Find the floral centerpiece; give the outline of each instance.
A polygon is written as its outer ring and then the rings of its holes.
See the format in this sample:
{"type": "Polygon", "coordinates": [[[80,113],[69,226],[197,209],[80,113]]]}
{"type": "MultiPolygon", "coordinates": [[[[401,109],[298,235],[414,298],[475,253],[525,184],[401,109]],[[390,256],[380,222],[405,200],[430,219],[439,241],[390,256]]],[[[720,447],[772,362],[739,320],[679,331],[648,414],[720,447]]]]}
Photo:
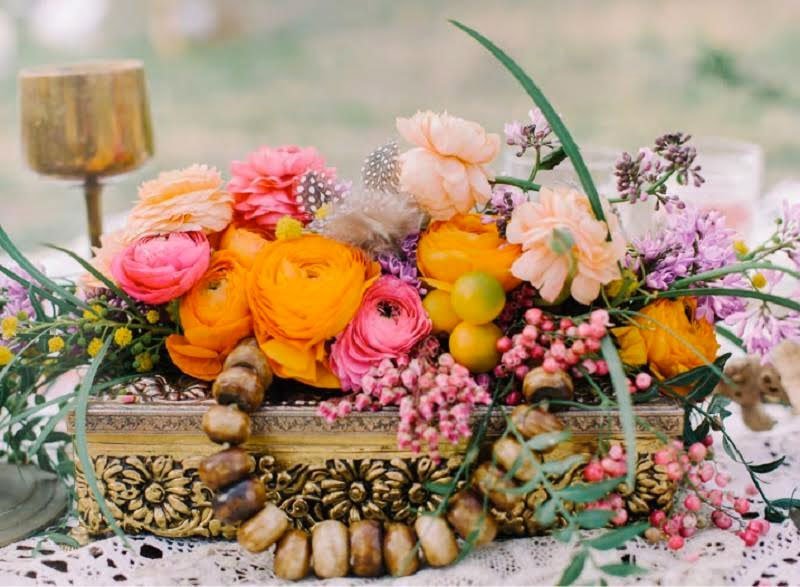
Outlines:
{"type": "MultiPolygon", "coordinates": [[[[636,154],[622,153],[616,168],[617,194],[609,198],[599,195],[577,147],[560,117],[530,78],[500,49],[471,29],[455,23],[491,51],[521,84],[535,103],[528,120],[507,123],[503,137],[455,115],[425,111],[396,121],[403,148],[395,140],[373,151],[366,160],[359,187],[343,180],[314,147],[262,147],[230,165],[230,180],[203,164],[163,173],[140,187],[138,200],[122,230],[106,235],[90,262],[73,255],[87,273],[75,283],[51,279],[23,256],[0,230],[0,244],[15,264],[1,266],[0,299],[0,381],[9,458],[70,470],[55,424],[70,410],[76,410],[76,449],[102,510],[109,513],[87,458],[84,423],[89,395],[148,372],[174,372],[214,383],[218,402],[254,409],[274,376],[329,391],[317,413],[330,422],[356,411],[398,410],[397,447],[440,460],[442,445],[467,445],[466,458],[453,482],[432,488],[444,497],[435,516],[420,516],[416,528],[425,557],[432,565],[452,562],[453,532],[436,515],[444,515],[470,548],[493,538],[490,503],[497,508],[540,486],[548,491],[536,514],[537,526],[581,545],[561,579],[566,584],[578,578],[593,548],[608,549],[642,533],[677,550],[696,530],[701,514],[751,544],[796,501],[767,499],[760,490],[759,478],[781,463],[750,464],[724,430],[726,397],[710,394],[724,375],[718,336],[765,358],[782,340],[797,340],[800,303],[770,292],[783,279],[797,280],[800,255],[800,207],[787,205],[770,239],[749,249],[717,212],[685,204],[670,192],[672,183],[704,183],[689,136],[670,132],[636,154]],[[683,442],[666,442],[653,458],[669,480],[685,490],[677,500],[635,521],[624,505],[624,485],[632,486],[636,457],[636,405],[664,396],[683,403],[688,418],[683,442]],[[581,464],[579,484],[557,490],[548,475],[577,464],[569,458],[539,466],[540,455],[569,436],[552,417],[560,407],[617,409],[625,442],[600,443],[596,456],[581,464]],[[712,461],[710,428],[723,432],[725,450],[746,467],[763,499],[763,511],[753,516],[746,499],[723,492],[727,479],[712,461]],[[622,207],[651,199],[659,223],[644,237],[629,239],[617,215],[622,207]],[[499,177],[491,171],[504,143],[534,161],[528,178],[499,177]],[[490,462],[479,463],[477,453],[491,412],[513,412],[490,462]],[[88,365],[78,392],[46,401],[39,390],[66,372],[88,365]],[[568,157],[579,181],[573,185],[538,185],[537,174],[560,164],[568,157]],[[56,417],[41,417],[41,408],[57,404],[56,417]],[[50,444],[59,446],[57,463],[51,462],[50,444]],[[461,487],[469,480],[482,499],[461,487]],[[608,526],[604,535],[584,531],[608,526]]],[[[241,527],[240,542],[258,551],[283,536],[278,548],[309,559],[308,537],[288,533],[281,517],[268,507],[241,527]]],[[[247,440],[248,418],[232,408],[209,413],[208,435],[232,446],[247,440]]],[[[229,503],[245,498],[226,489],[236,480],[215,454],[200,472],[209,486],[221,490],[218,515],[243,521],[229,503]]],[[[387,528],[384,555],[392,573],[399,574],[397,544],[414,541],[406,530],[387,528]]],[[[339,528],[325,527],[311,542],[316,550],[341,543],[339,528]]],[[[317,555],[314,565],[319,576],[342,575],[341,565],[317,555]]],[[[352,549],[381,528],[351,527],[352,549]]],[[[608,574],[632,574],[640,569],[629,564],[603,567],[608,574]]],[[[281,567],[288,578],[300,572],[281,567]]]]}

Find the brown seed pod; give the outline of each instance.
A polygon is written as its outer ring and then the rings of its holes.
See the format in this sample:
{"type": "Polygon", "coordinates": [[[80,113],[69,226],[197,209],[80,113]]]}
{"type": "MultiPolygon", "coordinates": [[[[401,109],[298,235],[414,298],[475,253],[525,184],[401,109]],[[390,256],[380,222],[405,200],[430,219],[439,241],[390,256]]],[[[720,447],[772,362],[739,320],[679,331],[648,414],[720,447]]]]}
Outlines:
{"type": "Polygon", "coordinates": [[[349,549],[349,538],[347,526],[337,520],[326,520],[316,524],[312,530],[312,564],[315,574],[320,578],[328,578],[343,577],[348,574],[350,554],[349,549]]]}
{"type": "Polygon", "coordinates": [[[384,573],[382,548],[383,534],[381,524],[374,520],[358,520],[350,523],[349,531],[350,541],[351,569],[355,575],[361,577],[377,577],[384,573]]]}
{"type": "Polygon", "coordinates": [[[489,499],[496,508],[503,511],[511,510],[523,497],[520,493],[511,493],[508,491],[516,488],[516,486],[511,480],[505,479],[505,473],[489,462],[484,462],[476,468],[473,474],[473,486],[489,499]]]}
{"type": "Polygon", "coordinates": [[[522,445],[515,439],[509,436],[497,440],[493,445],[493,458],[501,467],[510,472],[516,466],[517,467],[514,473],[514,478],[523,482],[529,481],[535,477],[537,469],[536,464],[538,460],[535,453],[527,449],[523,449],[522,445]]]}
{"type": "Polygon", "coordinates": [[[511,418],[513,423],[521,435],[526,439],[528,439],[543,433],[561,431],[564,427],[563,423],[555,416],[538,408],[533,408],[526,405],[519,405],[512,411],[511,418]]]}
{"type": "Polygon", "coordinates": [[[297,581],[306,577],[310,569],[311,550],[308,532],[298,529],[289,529],[279,541],[275,551],[273,567],[276,576],[286,580],[297,581]]]}
{"type": "Polygon", "coordinates": [[[572,379],[567,373],[560,369],[552,373],[547,371],[541,367],[536,367],[527,373],[523,381],[522,392],[529,404],[549,399],[570,400],[573,398],[573,384],[572,379]]]}
{"type": "Polygon", "coordinates": [[[489,543],[497,536],[497,522],[488,510],[484,511],[483,500],[472,491],[464,489],[459,492],[451,498],[447,515],[447,520],[462,539],[467,540],[477,531],[477,535],[474,540],[474,546],[481,546],[489,543]]]}
{"type": "Polygon", "coordinates": [[[455,536],[445,519],[437,516],[422,514],[417,517],[415,528],[424,556],[429,565],[436,567],[448,566],[458,557],[458,547],[455,536]]]}
{"type": "Polygon", "coordinates": [[[238,366],[222,371],[213,384],[212,392],[218,403],[223,405],[236,404],[243,410],[247,412],[255,411],[263,402],[266,387],[254,369],[238,366]]]}
{"type": "Polygon", "coordinates": [[[255,478],[248,478],[222,490],[216,494],[213,504],[215,518],[225,523],[230,524],[248,519],[264,507],[266,500],[266,491],[262,482],[255,478]]]}
{"type": "Polygon", "coordinates": [[[231,405],[226,406],[214,405],[207,410],[203,417],[202,428],[211,441],[220,444],[228,443],[232,445],[244,444],[251,434],[251,419],[246,413],[231,405]]]}
{"type": "Polygon", "coordinates": [[[383,554],[386,567],[390,575],[397,577],[408,576],[417,572],[420,562],[416,547],[417,537],[414,530],[408,525],[401,523],[389,523],[385,529],[383,544],[383,554]]]}
{"type": "Polygon", "coordinates": [[[234,447],[214,454],[204,458],[198,466],[198,474],[201,481],[214,491],[231,484],[243,478],[252,472],[255,467],[255,460],[249,453],[238,447],[234,447]]]}
{"type": "Polygon", "coordinates": [[[258,553],[265,550],[280,539],[289,526],[289,519],[285,512],[272,503],[268,503],[260,512],[242,524],[237,531],[237,539],[240,545],[250,552],[258,553]]]}
{"type": "Polygon", "coordinates": [[[223,364],[223,371],[235,367],[246,367],[255,371],[265,388],[269,388],[273,379],[273,375],[272,370],[265,355],[261,350],[255,338],[250,337],[240,342],[226,358],[223,364]]]}

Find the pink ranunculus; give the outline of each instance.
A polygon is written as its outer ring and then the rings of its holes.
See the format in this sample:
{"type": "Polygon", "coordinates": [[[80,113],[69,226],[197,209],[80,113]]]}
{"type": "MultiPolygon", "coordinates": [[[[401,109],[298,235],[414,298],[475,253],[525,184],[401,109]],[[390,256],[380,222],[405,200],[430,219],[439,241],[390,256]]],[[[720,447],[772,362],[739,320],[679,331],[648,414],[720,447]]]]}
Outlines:
{"type": "Polygon", "coordinates": [[[325,168],[325,161],[315,148],[311,147],[306,148],[290,145],[275,148],[264,146],[249,154],[246,161],[234,161],[231,165],[232,178],[228,185],[228,190],[234,197],[234,208],[237,224],[259,229],[272,236],[278,220],[287,215],[306,223],[311,220],[297,205],[295,189],[298,181],[303,174],[309,171],[324,171],[333,175],[336,170],[325,168]]]}
{"type": "Polygon", "coordinates": [[[331,367],[338,377],[344,390],[360,389],[362,377],[383,359],[394,359],[409,352],[416,344],[431,332],[431,322],[423,307],[418,292],[414,287],[394,276],[383,276],[366,291],[359,310],[333,345],[330,356],[331,367]]]}
{"type": "Polygon", "coordinates": [[[178,232],[165,235],[143,237],[127,246],[113,258],[111,271],[115,281],[125,292],[135,299],[153,305],[165,303],[177,298],[185,293],[203,276],[209,265],[211,251],[207,237],[201,232],[178,232]]]}

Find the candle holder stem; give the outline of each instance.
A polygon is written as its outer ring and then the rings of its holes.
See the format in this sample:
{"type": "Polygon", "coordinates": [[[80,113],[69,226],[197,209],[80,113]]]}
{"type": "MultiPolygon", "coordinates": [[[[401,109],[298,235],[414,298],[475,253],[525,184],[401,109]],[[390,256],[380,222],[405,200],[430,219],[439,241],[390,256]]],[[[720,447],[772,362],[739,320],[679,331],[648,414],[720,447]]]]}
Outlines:
{"type": "Polygon", "coordinates": [[[102,224],[101,194],[102,188],[97,176],[87,176],[84,183],[85,200],[86,204],[88,226],[91,245],[93,247],[100,247],[100,237],[103,231],[102,224]]]}

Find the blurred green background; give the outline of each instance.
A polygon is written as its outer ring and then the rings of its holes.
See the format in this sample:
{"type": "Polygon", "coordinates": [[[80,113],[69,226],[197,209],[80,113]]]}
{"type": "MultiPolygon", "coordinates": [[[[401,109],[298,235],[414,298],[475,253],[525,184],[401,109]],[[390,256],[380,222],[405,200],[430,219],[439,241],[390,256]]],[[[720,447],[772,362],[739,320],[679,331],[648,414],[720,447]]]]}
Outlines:
{"type": "Polygon", "coordinates": [[[137,183],[163,170],[200,161],[215,165],[227,175],[229,163],[262,144],[315,144],[344,176],[356,178],[364,154],[394,135],[394,118],[421,109],[448,110],[501,133],[503,121],[524,117],[530,105],[515,81],[476,43],[446,22],[451,17],[477,28],[507,50],[527,69],[553,101],[579,142],[634,150],[668,129],[735,138],[760,143],[766,151],[766,185],[800,173],[800,1],[682,0],[657,1],[625,0],[496,1],[294,0],[290,2],[233,0],[41,0],[0,2],[0,126],[0,222],[25,249],[47,240],[69,244],[84,231],[83,203],[79,190],[35,176],[25,168],[19,153],[16,71],[22,66],[97,58],[135,57],[145,61],[156,137],[156,156],[146,167],[109,185],[104,200],[107,216],[119,215],[135,199],[137,183]]]}

